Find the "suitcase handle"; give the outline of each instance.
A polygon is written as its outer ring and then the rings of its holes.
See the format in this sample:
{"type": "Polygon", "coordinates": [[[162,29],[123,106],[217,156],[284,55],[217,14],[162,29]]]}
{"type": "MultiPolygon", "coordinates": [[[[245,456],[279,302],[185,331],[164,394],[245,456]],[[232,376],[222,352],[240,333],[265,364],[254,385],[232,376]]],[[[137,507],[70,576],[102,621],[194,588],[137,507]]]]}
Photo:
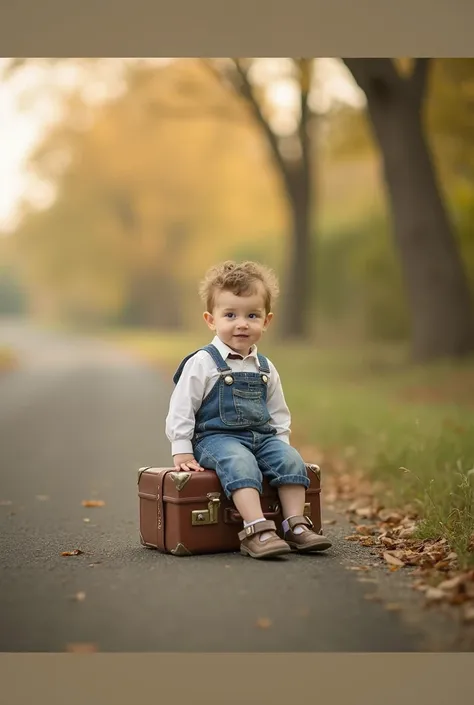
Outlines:
{"type": "MultiPolygon", "coordinates": [[[[224,514],[224,519],[225,523],[241,523],[243,522],[242,518],[240,514],[237,510],[230,508],[226,508],[224,514]]],[[[279,505],[275,505],[274,510],[270,512],[264,512],[265,519],[269,520],[273,520],[279,517],[281,511],[279,505]]]]}

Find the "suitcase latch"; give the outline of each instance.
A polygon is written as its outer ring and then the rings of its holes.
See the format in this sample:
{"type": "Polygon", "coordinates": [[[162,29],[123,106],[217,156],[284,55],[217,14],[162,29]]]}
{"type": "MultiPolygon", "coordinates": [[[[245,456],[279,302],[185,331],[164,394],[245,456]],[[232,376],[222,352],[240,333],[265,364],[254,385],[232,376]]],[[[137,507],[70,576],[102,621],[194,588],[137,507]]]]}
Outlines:
{"type": "Polygon", "coordinates": [[[193,510],[191,513],[191,519],[192,525],[205,525],[216,524],[218,521],[218,515],[220,503],[220,493],[208,493],[207,497],[209,498],[208,507],[206,510],[193,510]]]}

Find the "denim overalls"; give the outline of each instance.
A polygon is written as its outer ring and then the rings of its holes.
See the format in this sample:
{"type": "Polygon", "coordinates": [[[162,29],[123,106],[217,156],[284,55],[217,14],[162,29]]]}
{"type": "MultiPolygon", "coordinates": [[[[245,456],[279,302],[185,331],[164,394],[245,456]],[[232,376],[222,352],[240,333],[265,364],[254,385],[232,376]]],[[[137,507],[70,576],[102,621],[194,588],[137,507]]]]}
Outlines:
{"type": "MultiPolygon", "coordinates": [[[[258,352],[259,372],[233,372],[213,344],[201,348],[210,354],[220,374],[217,382],[204,399],[196,415],[195,431],[193,439],[194,456],[203,467],[215,470],[228,498],[237,488],[250,487],[262,492],[262,473],[268,477],[272,486],[287,484],[299,484],[308,487],[309,483],[304,462],[299,454],[294,448],[275,436],[276,430],[270,423],[271,418],[267,406],[267,389],[270,372],[269,364],[265,357],[258,352]]],[[[183,359],[172,381],[178,382],[185,364],[198,350],[183,359]]]]}

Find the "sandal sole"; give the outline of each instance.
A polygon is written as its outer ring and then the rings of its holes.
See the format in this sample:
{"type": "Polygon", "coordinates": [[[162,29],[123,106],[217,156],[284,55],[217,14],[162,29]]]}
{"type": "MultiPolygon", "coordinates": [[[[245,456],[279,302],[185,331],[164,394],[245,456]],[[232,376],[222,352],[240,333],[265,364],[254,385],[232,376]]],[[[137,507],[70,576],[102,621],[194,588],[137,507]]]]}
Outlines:
{"type": "Polygon", "coordinates": [[[329,542],[319,542],[321,543],[306,546],[302,546],[288,542],[289,547],[290,546],[291,550],[296,552],[303,553],[316,552],[320,552],[329,549],[332,545],[332,543],[328,541],[329,542]]]}

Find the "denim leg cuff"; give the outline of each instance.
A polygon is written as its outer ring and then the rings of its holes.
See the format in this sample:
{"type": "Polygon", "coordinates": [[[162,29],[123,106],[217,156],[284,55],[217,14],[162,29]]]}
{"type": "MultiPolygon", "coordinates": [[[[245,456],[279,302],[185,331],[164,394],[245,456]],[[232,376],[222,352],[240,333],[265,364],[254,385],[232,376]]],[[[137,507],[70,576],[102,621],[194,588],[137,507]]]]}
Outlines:
{"type": "Polygon", "coordinates": [[[270,486],[275,487],[281,486],[289,484],[302,485],[307,489],[310,485],[310,481],[308,477],[303,475],[298,475],[286,475],[280,476],[275,478],[270,481],[270,486]]]}
{"type": "Polygon", "coordinates": [[[251,478],[247,479],[243,478],[241,479],[232,481],[226,484],[224,488],[224,491],[227,497],[230,498],[232,493],[236,490],[244,488],[252,488],[257,490],[261,495],[262,491],[262,484],[251,478]]]}

